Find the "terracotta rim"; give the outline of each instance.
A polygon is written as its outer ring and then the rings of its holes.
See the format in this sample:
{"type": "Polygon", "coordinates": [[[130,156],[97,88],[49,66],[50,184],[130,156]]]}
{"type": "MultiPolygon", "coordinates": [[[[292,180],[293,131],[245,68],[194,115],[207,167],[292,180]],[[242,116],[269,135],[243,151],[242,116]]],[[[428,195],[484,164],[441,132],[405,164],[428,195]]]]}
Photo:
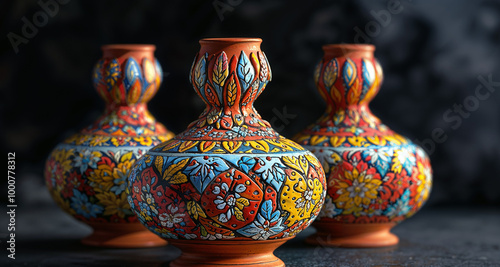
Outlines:
{"type": "Polygon", "coordinates": [[[375,46],[370,44],[329,44],[322,46],[325,55],[336,57],[347,56],[373,57],[373,53],[375,50],[375,46]]]}
{"type": "Polygon", "coordinates": [[[106,50],[127,50],[144,51],[148,51],[155,50],[156,46],[152,44],[105,44],[107,45],[102,45],[101,48],[103,51],[106,50]]]}
{"type": "Polygon", "coordinates": [[[205,38],[200,40],[199,43],[202,44],[219,43],[217,44],[228,43],[235,43],[254,42],[262,42],[262,39],[260,38],[241,38],[236,37],[232,38],[205,38]]]}
{"type": "Polygon", "coordinates": [[[322,46],[323,50],[327,51],[344,50],[367,51],[375,51],[375,46],[370,44],[327,44],[322,46]]]}

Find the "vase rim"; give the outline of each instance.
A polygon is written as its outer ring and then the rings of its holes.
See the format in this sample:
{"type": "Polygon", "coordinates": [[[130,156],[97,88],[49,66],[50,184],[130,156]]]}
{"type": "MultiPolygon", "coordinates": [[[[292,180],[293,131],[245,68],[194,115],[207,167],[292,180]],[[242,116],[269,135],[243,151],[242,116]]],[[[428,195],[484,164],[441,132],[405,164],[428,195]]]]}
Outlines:
{"type": "Polygon", "coordinates": [[[338,50],[361,51],[373,51],[375,50],[375,46],[371,44],[327,44],[322,46],[323,50],[327,51],[338,50]]]}
{"type": "Polygon", "coordinates": [[[103,51],[106,50],[126,50],[145,51],[154,51],[156,48],[156,46],[152,44],[105,44],[107,45],[102,45],[101,48],[103,51]]]}
{"type": "Polygon", "coordinates": [[[236,43],[255,42],[262,42],[262,39],[260,38],[254,38],[236,37],[232,37],[228,38],[204,38],[199,41],[200,44],[219,43],[236,43]]]}
{"type": "Polygon", "coordinates": [[[369,58],[373,58],[373,54],[376,46],[369,44],[327,44],[322,46],[324,53],[325,57],[356,57],[369,58]]]}

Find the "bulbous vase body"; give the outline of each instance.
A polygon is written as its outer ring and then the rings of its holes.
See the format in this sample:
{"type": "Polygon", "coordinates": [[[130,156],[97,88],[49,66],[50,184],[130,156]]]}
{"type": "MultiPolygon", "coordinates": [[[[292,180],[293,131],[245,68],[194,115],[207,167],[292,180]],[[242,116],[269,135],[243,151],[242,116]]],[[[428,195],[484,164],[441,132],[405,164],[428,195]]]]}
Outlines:
{"type": "Polygon", "coordinates": [[[316,68],[314,79],[320,93],[327,103],[327,111],[318,121],[296,136],[293,139],[314,153],[320,160],[328,179],[328,192],[324,206],[314,226],[319,232],[306,241],[313,244],[352,247],[372,247],[396,245],[399,239],[389,232],[394,225],[411,216],[420,209],[428,197],[431,189],[432,172],[429,159],[423,150],[404,137],[393,132],[371,113],[368,104],[378,92],[383,79],[382,68],[373,56],[374,46],[368,45],[324,45],[324,57],[316,68]]]}
{"type": "Polygon", "coordinates": [[[161,68],[153,54],[155,47],[151,45],[107,45],[102,47],[104,53],[103,57],[96,65],[93,72],[93,83],[99,94],[106,102],[105,112],[96,122],[58,145],[49,156],[45,168],[45,177],[47,186],[52,196],[62,209],[76,218],[94,228],[94,233],[81,241],[86,244],[97,246],[120,247],[143,247],[165,245],[165,241],[152,234],[139,223],[136,216],[130,209],[125,192],[128,174],[133,164],[152,147],[164,141],[171,139],[174,135],[154,119],[147,109],[146,103],[153,97],[160,85],[163,76],[161,68]]]}
{"type": "Polygon", "coordinates": [[[130,174],[129,185],[129,202],[142,223],[154,232],[182,250],[183,255],[171,264],[175,266],[212,266],[217,265],[282,266],[283,262],[272,254],[273,250],[308,226],[318,214],[323,203],[326,187],[324,173],[315,156],[294,142],[279,135],[253,108],[253,102],[262,92],[271,78],[271,70],[265,55],[260,49],[261,39],[222,38],[200,40],[201,50],[195,58],[191,71],[190,80],[196,92],[207,104],[205,111],[184,132],[152,149],[136,163],[130,174]]]}

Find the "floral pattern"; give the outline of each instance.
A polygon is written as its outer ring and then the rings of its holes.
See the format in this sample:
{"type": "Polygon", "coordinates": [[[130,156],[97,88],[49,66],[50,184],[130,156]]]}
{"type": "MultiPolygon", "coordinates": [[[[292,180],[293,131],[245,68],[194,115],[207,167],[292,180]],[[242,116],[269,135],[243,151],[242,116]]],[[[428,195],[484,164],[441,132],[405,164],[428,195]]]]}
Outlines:
{"type": "Polygon", "coordinates": [[[326,180],[324,173],[316,157],[296,143],[281,136],[270,127],[269,123],[263,120],[253,108],[253,102],[266,86],[271,77],[271,72],[265,55],[258,49],[259,43],[244,46],[246,50],[231,54],[218,50],[197,55],[193,63],[190,80],[195,90],[208,106],[197,121],[190,124],[186,130],[172,139],[153,148],[137,161],[129,175],[128,198],[130,205],[142,224],[163,238],[172,239],[220,240],[262,240],[292,237],[309,225],[319,213],[326,194],[326,180]]]}
{"type": "Polygon", "coordinates": [[[215,156],[186,156],[147,154],[138,160],[130,174],[128,188],[130,205],[142,223],[164,238],[199,239],[213,240],[229,238],[263,240],[270,238],[279,238],[294,235],[309,225],[319,213],[326,193],[325,188],[326,180],[317,160],[307,151],[281,156],[243,156],[230,154],[215,156]],[[275,183],[270,180],[282,179],[276,175],[270,175],[273,172],[283,174],[283,183],[275,183]],[[304,168],[291,164],[302,159],[304,168]],[[264,178],[264,173],[262,169],[269,171],[269,175],[264,178]],[[293,227],[296,231],[290,232],[293,227]]]}
{"type": "MultiPolygon", "coordinates": [[[[107,105],[104,114],[94,123],[57,146],[50,155],[45,165],[45,178],[47,186],[54,200],[67,212],[82,221],[89,223],[126,223],[137,222],[137,218],[130,209],[126,192],[128,174],[133,164],[151,147],[172,138],[173,134],[154,119],[147,109],[146,103],[156,92],[160,84],[162,75],[161,68],[156,60],[154,64],[148,58],[138,59],[131,57],[120,57],[118,58],[104,58],[97,63],[93,73],[93,82],[98,92],[105,100],[107,105]],[[140,65],[138,60],[143,60],[140,65]]],[[[178,220],[174,217],[173,222],[178,220]]]]}
{"type": "Polygon", "coordinates": [[[126,180],[130,166],[143,154],[146,147],[130,150],[111,148],[107,150],[97,150],[74,147],[66,144],[61,144],[52,152],[46,165],[45,175],[48,188],[56,202],[67,212],[86,222],[102,222],[106,221],[121,222],[132,222],[136,220],[127,201],[125,189],[126,185],[126,180]],[[87,155],[87,161],[82,159],[87,155]],[[86,162],[91,164],[81,164],[86,162]]]}
{"type": "Polygon", "coordinates": [[[395,133],[385,126],[369,111],[368,104],[378,91],[382,80],[382,70],[375,58],[337,57],[326,56],[317,66],[314,79],[321,94],[327,103],[327,110],[319,120],[294,138],[297,142],[313,152],[319,159],[328,178],[328,194],[325,205],[318,218],[322,221],[331,221],[349,223],[368,223],[399,222],[417,212],[428,198],[432,182],[432,171],[429,159],[423,150],[404,137],[395,133]]]}

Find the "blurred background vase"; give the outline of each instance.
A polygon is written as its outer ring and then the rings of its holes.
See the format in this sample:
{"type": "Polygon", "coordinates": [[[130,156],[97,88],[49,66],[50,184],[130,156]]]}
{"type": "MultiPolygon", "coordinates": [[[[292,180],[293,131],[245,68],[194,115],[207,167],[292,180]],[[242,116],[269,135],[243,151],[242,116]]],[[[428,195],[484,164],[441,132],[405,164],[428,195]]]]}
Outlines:
{"type": "Polygon", "coordinates": [[[382,69],[373,55],[375,47],[371,45],[337,44],[323,46],[324,56],[317,66],[314,75],[315,82],[320,93],[327,103],[326,112],[317,122],[298,134],[294,139],[317,156],[324,168],[328,182],[328,191],[324,206],[317,220],[313,224],[318,232],[307,239],[308,243],[325,245],[351,247],[378,247],[398,244],[398,238],[389,231],[393,226],[417,212],[429,197],[432,181],[432,172],[429,159],[423,150],[408,139],[394,132],[384,125],[371,112],[368,105],[380,88],[383,78],[382,69]]]}
{"type": "Polygon", "coordinates": [[[154,232],[182,250],[183,254],[170,266],[227,266],[231,265],[258,266],[284,266],[283,262],[272,254],[275,249],[308,226],[319,213],[324,200],[326,186],[324,172],[315,156],[294,142],[285,138],[272,129],[269,123],[261,118],[253,106],[254,101],[262,92],[271,78],[271,70],[265,54],[260,50],[261,39],[245,38],[216,38],[200,40],[201,48],[194,60],[190,75],[190,80],[196,92],[206,104],[206,108],[197,120],[190,124],[186,130],[172,139],[153,148],[134,165],[129,177],[129,202],[141,222],[154,232]]]}
{"type": "Polygon", "coordinates": [[[145,247],[165,245],[165,241],[152,234],[139,223],[129,206],[125,191],[128,173],[132,165],[150,148],[175,136],[170,132],[148,112],[147,103],[157,92],[163,77],[161,67],[154,57],[155,45],[106,45],[102,47],[103,55],[93,70],[93,83],[99,94],[106,102],[104,114],[93,124],[56,146],[46,162],[45,171],[46,184],[53,198],[62,209],[77,219],[92,227],[94,231],[91,235],[82,240],[84,244],[97,246],[118,247],[145,247]]]}

